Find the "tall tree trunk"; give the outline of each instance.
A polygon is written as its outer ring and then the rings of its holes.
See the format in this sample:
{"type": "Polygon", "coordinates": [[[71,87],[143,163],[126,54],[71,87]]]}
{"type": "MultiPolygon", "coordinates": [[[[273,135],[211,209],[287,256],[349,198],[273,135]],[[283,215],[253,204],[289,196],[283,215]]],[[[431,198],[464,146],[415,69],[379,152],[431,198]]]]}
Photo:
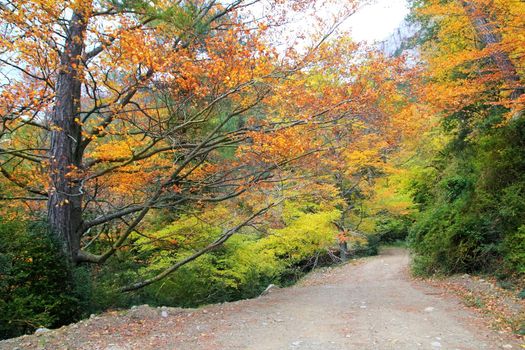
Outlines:
{"type": "MultiPolygon", "coordinates": [[[[473,1],[468,1],[462,0],[462,4],[474,27],[479,38],[484,46],[487,46],[497,44],[501,42],[501,36],[496,30],[496,28],[485,13],[484,13],[475,5],[473,1]]],[[[520,79],[515,66],[506,52],[499,50],[491,55],[492,59],[497,67],[502,73],[507,84],[512,88],[511,99],[516,99],[525,93],[523,87],[520,87],[520,79]]]]}
{"type": "Polygon", "coordinates": [[[48,220],[53,233],[63,245],[64,251],[71,261],[75,262],[80,246],[80,238],[82,222],[82,194],[81,185],[75,175],[76,171],[80,169],[82,161],[82,150],[79,146],[81,139],[81,125],[75,119],[80,118],[81,84],[80,68],[87,22],[86,15],[78,12],[73,13],[69,26],[65,46],[60,58],[61,65],[57,80],[55,107],[51,121],[52,127],[50,153],[50,173],[51,187],[48,204],[48,220]]]}

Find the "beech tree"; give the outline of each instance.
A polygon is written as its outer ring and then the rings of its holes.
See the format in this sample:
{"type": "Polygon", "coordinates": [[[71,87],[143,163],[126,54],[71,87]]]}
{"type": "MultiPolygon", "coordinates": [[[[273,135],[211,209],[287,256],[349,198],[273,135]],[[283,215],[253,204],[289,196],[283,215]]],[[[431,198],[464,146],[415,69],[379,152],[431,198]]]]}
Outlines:
{"type": "MultiPolygon", "coordinates": [[[[217,142],[213,133],[197,144],[176,145],[165,143],[169,136],[176,138],[177,130],[196,122],[217,103],[212,101],[200,111],[183,120],[183,125],[172,125],[179,116],[171,112],[151,114],[152,103],[156,103],[159,110],[169,108],[172,104],[153,91],[166,90],[170,81],[177,87],[170,94],[192,96],[192,63],[195,56],[205,54],[205,39],[221,29],[222,24],[234,31],[236,26],[225,24],[229,15],[241,5],[240,0],[224,7],[214,1],[190,4],[159,2],[31,1],[10,1],[2,3],[4,57],[2,63],[16,71],[4,73],[8,82],[2,91],[5,102],[2,107],[3,135],[8,145],[1,153],[10,157],[2,163],[2,174],[18,186],[37,196],[31,199],[47,201],[47,216],[52,232],[57,235],[70,259],[75,262],[87,261],[100,262],[108,258],[152,207],[162,202],[182,200],[163,196],[166,187],[174,185],[177,177],[188,164],[209,151],[209,142],[217,142]],[[97,194],[105,190],[98,185],[99,179],[106,174],[131,171],[125,168],[168,151],[173,152],[184,148],[191,149],[170,176],[156,179],[157,186],[147,189],[153,193],[135,202],[109,206],[101,203],[97,194]],[[79,249],[82,236],[92,228],[138,212],[113,249],[100,256],[91,255],[79,249]],[[37,163],[46,179],[40,184],[29,185],[15,175],[16,168],[23,165],[9,166],[17,157],[25,162],[37,163]],[[42,139],[37,145],[27,141],[20,148],[17,132],[42,139]],[[99,208],[99,214],[89,220],[85,220],[86,207],[91,201],[99,208]],[[96,140],[110,139],[111,149],[99,150],[103,143],[96,140]],[[169,74],[169,79],[160,78],[169,74]]],[[[244,88],[238,84],[215,95],[218,101],[221,93],[227,95],[244,88]]],[[[221,37],[226,49],[238,32],[221,37]]],[[[238,107],[232,114],[239,113],[242,107],[238,107]]],[[[245,86],[253,85],[244,80],[245,86]]],[[[117,181],[130,181],[124,178],[117,181]]]]}
{"type": "MultiPolygon", "coordinates": [[[[0,169],[2,176],[2,199],[6,207],[23,205],[35,212],[46,211],[51,232],[63,243],[64,252],[72,262],[102,263],[124,245],[132,232],[138,230],[151,210],[170,208],[177,210],[186,205],[227,200],[272,177],[272,172],[323,149],[323,142],[310,142],[315,130],[345,119],[354,121],[370,95],[360,96],[358,90],[347,91],[343,86],[331,99],[317,91],[303,94],[301,71],[314,61],[314,55],[339,24],[337,20],[304,54],[289,50],[283,59],[264,40],[265,32],[282,23],[286,9],[300,10],[310,5],[308,1],[274,2],[271,15],[255,18],[245,10],[255,2],[238,1],[222,3],[213,0],[190,2],[148,1],[2,1],[0,6],[2,31],[0,60],[2,77],[0,112],[2,120],[0,132],[0,169]],[[269,144],[290,137],[278,147],[288,150],[282,157],[265,148],[266,159],[251,160],[231,152],[243,144],[257,144],[261,136],[269,144]],[[98,239],[111,244],[105,251],[90,251],[98,239]],[[287,101],[287,96],[303,96],[303,101],[287,101]]],[[[354,10],[353,2],[342,17],[354,10]]]]}

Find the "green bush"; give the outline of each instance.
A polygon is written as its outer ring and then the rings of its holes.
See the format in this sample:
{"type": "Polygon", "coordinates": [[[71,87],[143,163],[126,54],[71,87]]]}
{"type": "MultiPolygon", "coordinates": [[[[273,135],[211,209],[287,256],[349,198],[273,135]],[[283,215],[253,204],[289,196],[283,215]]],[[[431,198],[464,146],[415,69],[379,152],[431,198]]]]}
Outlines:
{"type": "Polygon", "coordinates": [[[352,257],[359,257],[374,256],[379,253],[379,248],[382,242],[380,236],[376,234],[367,234],[366,237],[366,244],[358,244],[354,249],[352,257]]]}
{"type": "Polygon", "coordinates": [[[379,237],[379,240],[383,243],[393,243],[406,240],[411,223],[410,217],[405,216],[401,216],[387,215],[389,216],[384,216],[377,220],[376,225],[376,233],[379,237]]]}
{"type": "Polygon", "coordinates": [[[87,298],[88,286],[81,292],[75,288],[75,280],[81,278],[86,281],[85,272],[74,273],[72,269],[63,257],[60,250],[48,233],[45,224],[39,223],[0,222],[0,338],[7,338],[21,335],[33,331],[39,327],[57,327],[77,320],[82,314],[84,305],[81,298],[87,298]]]}
{"type": "Polygon", "coordinates": [[[291,285],[312,268],[317,257],[318,266],[324,263],[328,248],[336,244],[337,229],[333,223],[341,215],[339,210],[309,202],[284,202],[282,208],[280,225],[268,226],[261,230],[246,228],[234,235],[220,247],[183,266],[163,280],[132,293],[118,293],[119,287],[157,274],[178,261],[192,254],[217,238],[223,231],[220,225],[224,217],[231,214],[226,207],[218,206],[203,213],[198,217],[194,215],[184,215],[160,229],[155,228],[146,235],[133,237],[136,245],[121,251],[93,273],[92,312],[113,308],[122,308],[145,303],[154,306],[165,305],[187,307],[196,307],[206,304],[257,297],[269,284],[291,285]]]}
{"type": "Polygon", "coordinates": [[[507,235],[504,242],[506,260],[510,267],[514,269],[519,273],[525,275],[525,226],[520,226],[517,231],[507,235]]]}
{"type": "Polygon", "coordinates": [[[414,181],[413,199],[419,206],[419,213],[415,215],[415,222],[409,230],[409,242],[416,255],[413,264],[414,272],[421,274],[467,272],[484,272],[510,275],[523,275],[525,271],[525,218],[522,214],[525,210],[525,156],[523,144],[525,144],[525,121],[521,120],[494,129],[484,125],[473,134],[460,129],[456,131],[456,136],[442,152],[431,163],[435,176],[414,181]]]}
{"type": "Polygon", "coordinates": [[[288,285],[295,282],[312,268],[317,258],[317,265],[323,264],[329,247],[335,246],[338,231],[333,222],[341,217],[340,211],[332,207],[325,207],[309,202],[285,202],[282,207],[280,224],[257,231],[251,228],[246,228],[233,236],[219,248],[202,256],[179,269],[161,281],[133,293],[116,293],[119,287],[156,274],[200,249],[221,235],[223,229],[213,221],[221,222],[226,215],[230,215],[227,209],[219,206],[202,214],[200,219],[193,215],[182,216],[163,228],[135,238],[137,245],[127,250],[119,251],[117,255],[94,273],[94,288],[93,303],[96,310],[141,304],[195,307],[205,304],[250,298],[259,295],[269,284],[288,285]]]}

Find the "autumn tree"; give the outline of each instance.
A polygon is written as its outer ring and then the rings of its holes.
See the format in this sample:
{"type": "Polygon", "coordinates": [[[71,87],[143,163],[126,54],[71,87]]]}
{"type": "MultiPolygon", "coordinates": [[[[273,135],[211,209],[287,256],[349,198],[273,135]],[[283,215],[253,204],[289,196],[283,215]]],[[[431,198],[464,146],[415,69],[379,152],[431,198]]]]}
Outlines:
{"type": "MultiPolygon", "coordinates": [[[[4,56],[2,64],[15,70],[4,73],[9,86],[3,89],[3,137],[9,146],[1,152],[9,157],[2,163],[2,172],[5,178],[38,197],[30,199],[47,200],[48,219],[52,230],[59,238],[72,262],[104,260],[110,253],[96,258],[80,251],[80,238],[91,228],[133,213],[138,213],[136,224],[158,200],[170,180],[166,179],[148,200],[143,196],[141,205],[114,206],[110,214],[98,200],[97,193],[104,190],[96,184],[104,174],[133,173],[126,165],[141,162],[173,148],[160,143],[170,135],[175,138],[176,129],[172,128],[174,113],[150,114],[152,103],[161,104],[160,94],[150,94],[155,90],[165,89],[170,82],[160,80],[159,76],[169,74],[178,91],[172,94],[195,94],[191,62],[205,45],[205,32],[210,31],[239,6],[239,1],[223,8],[215,2],[176,6],[167,3],[125,2],[9,2],[2,3],[4,56]],[[37,172],[32,163],[42,168],[43,181],[30,186],[14,172],[23,166],[37,172]],[[89,221],[84,220],[85,203],[96,202],[101,211],[98,216],[89,221]],[[33,139],[20,141],[18,131],[33,139]],[[112,140],[104,145],[112,147],[103,149],[102,138],[112,140]],[[21,159],[23,164],[11,165],[15,158],[21,159]],[[93,183],[93,192],[88,192],[93,183]]],[[[114,181],[125,182],[130,179],[114,177],[114,181]]],[[[194,123],[198,117],[193,116],[187,123],[194,123]]],[[[172,104],[165,103],[159,110],[172,104]]],[[[230,40],[236,35],[230,32],[230,40]]]]}
{"type": "Polygon", "coordinates": [[[423,24],[423,34],[422,58],[426,65],[426,73],[429,84],[422,90],[424,99],[436,107],[436,111],[453,113],[479,102],[489,105],[498,105],[509,109],[508,117],[517,117],[523,113],[523,37],[521,33],[525,25],[523,17],[524,9],[523,1],[492,1],[484,0],[462,1],[432,1],[415,2],[415,15],[423,24]]]}
{"type": "MultiPolygon", "coordinates": [[[[10,206],[26,205],[34,214],[45,210],[52,231],[64,245],[64,250],[71,261],[102,263],[124,245],[131,233],[138,230],[150,211],[206,202],[217,202],[237,196],[256,184],[271,178],[273,171],[319,151],[326,144],[314,131],[364,113],[366,96],[339,86],[340,93],[316,88],[309,94],[303,94],[304,71],[338,23],[330,27],[302,52],[289,51],[284,59],[264,40],[264,32],[281,24],[286,9],[298,11],[309,6],[309,2],[274,3],[271,14],[258,19],[246,12],[251,3],[235,2],[198,1],[193,3],[95,1],[91,2],[3,1],[0,6],[2,22],[2,87],[0,147],[3,200],[10,206]],[[264,161],[252,162],[235,152],[243,144],[263,145],[264,161]],[[98,240],[111,243],[104,251],[92,252],[98,240]],[[320,140],[309,143],[309,137],[320,140]]],[[[345,13],[354,11],[351,3],[345,13]]]]}

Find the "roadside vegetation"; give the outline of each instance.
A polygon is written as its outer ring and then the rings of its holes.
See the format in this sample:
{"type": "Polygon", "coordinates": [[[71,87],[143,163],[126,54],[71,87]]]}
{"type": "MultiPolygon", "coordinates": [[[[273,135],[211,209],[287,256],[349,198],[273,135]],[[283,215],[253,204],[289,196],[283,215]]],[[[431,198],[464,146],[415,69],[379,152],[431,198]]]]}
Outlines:
{"type": "Polygon", "coordinates": [[[354,42],[338,26],[360,6],[359,0],[345,2],[335,19],[315,18],[321,4],[317,1],[271,1],[271,10],[261,16],[251,1],[187,1],[0,1],[0,280],[0,338],[14,337],[44,327],[57,327],[99,312],[142,304],[191,307],[256,297],[270,285],[289,286],[316,267],[337,264],[356,257],[376,254],[380,245],[408,246],[414,255],[412,270],[416,275],[484,274],[496,277],[504,288],[525,299],[525,44],[524,1],[411,0],[410,20],[420,29],[402,45],[418,54],[387,57],[377,50],[354,42]],[[286,22],[299,14],[317,22],[299,34],[302,44],[276,40],[286,34],[286,22]]]}

